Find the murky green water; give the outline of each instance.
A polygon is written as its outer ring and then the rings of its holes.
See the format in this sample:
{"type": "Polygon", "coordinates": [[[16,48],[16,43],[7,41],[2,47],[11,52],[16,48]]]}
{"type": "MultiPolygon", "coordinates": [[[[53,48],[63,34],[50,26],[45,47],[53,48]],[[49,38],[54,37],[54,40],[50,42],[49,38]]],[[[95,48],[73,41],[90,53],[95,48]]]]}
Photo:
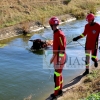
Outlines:
{"type": "MultiPolygon", "coordinates": [[[[36,35],[32,34],[31,36],[21,36],[17,37],[2,41],[0,41],[0,44],[4,44],[4,47],[0,47],[0,100],[26,100],[26,98],[29,100],[45,100],[53,91],[54,84],[53,81],[53,69],[46,69],[44,68],[43,63],[45,63],[44,56],[43,52],[37,52],[39,53],[34,52],[34,53],[29,51],[30,46],[31,48],[32,43],[27,40],[32,39],[34,39],[36,35]],[[51,78],[50,76],[51,74],[51,78]]],[[[73,37],[78,35],[82,33],[84,29],[84,24],[85,26],[86,22],[85,20],[78,20],[80,21],[75,21],[61,25],[60,27],[64,32],[67,38],[67,40],[68,42],[72,40],[73,37]]],[[[64,85],[74,78],[77,74],[78,75],[84,71],[84,69],[73,69],[69,68],[69,69],[66,67],[63,72],[64,78],[64,85]]],[[[84,53],[84,48],[78,43],[72,42],[72,43],[68,45],[66,51],[68,55],[72,57],[77,56],[77,57],[81,55],[75,52],[78,50],[83,51],[84,53]]],[[[42,37],[41,38],[45,37],[49,39],[52,39],[52,32],[49,28],[39,33],[38,37],[42,37]]],[[[79,41],[84,47],[85,39],[85,38],[79,41]]],[[[96,18],[96,21],[100,22],[100,18],[98,15],[96,18]]],[[[47,64],[48,65],[44,64],[45,66],[49,66],[49,59],[51,58],[47,58],[48,62],[47,64]]]]}

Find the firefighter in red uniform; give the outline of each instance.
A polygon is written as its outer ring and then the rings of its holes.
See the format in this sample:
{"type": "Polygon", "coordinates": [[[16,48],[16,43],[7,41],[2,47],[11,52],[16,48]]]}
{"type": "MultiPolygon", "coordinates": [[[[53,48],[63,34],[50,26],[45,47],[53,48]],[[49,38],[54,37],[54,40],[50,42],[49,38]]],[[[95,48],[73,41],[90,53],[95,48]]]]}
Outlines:
{"type": "Polygon", "coordinates": [[[90,54],[91,52],[91,58],[94,63],[94,66],[97,67],[98,67],[97,56],[98,42],[100,30],[100,23],[99,25],[96,21],[95,23],[94,20],[95,16],[91,13],[87,15],[86,20],[88,22],[85,26],[84,32],[79,36],[78,36],[74,38],[73,37],[73,41],[77,41],[79,39],[84,37],[85,35],[86,37],[85,51],[86,57],[86,62],[85,60],[86,65],[86,69],[84,73],[83,74],[84,77],[85,75],[89,74],[89,66],[90,54]]]}
{"type": "Polygon", "coordinates": [[[55,69],[54,74],[54,80],[55,84],[54,93],[51,95],[52,99],[53,100],[57,98],[59,96],[63,95],[62,86],[63,82],[62,73],[63,68],[65,63],[66,57],[65,51],[66,47],[66,38],[63,32],[59,29],[58,30],[59,20],[57,17],[52,17],[49,21],[49,25],[50,23],[51,28],[53,31],[53,55],[50,61],[50,63],[54,63],[54,71],[55,69]]]}

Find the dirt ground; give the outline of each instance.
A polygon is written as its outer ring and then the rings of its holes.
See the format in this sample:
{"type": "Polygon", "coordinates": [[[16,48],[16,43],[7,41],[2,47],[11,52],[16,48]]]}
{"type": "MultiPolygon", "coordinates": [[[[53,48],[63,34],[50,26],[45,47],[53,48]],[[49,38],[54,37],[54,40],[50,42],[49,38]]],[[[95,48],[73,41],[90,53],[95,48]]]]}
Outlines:
{"type": "Polygon", "coordinates": [[[87,75],[83,77],[82,74],[76,77],[71,81],[69,82],[71,83],[67,84],[63,87],[64,95],[56,100],[77,100],[86,98],[88,96],[93,93],[97,93],[100,92],[100,62],[99,60],[98,65],[99,65],[96,69],[93,64],[91,67],[90,74],[87,75]]]}
{"type": "MultiPolygon", "coordinates": [[[[34,21],[24,22],[20,23],[16,25],[7,27],[0,29],[0,40],[6,39],[12,37],[24,34],[25,32],[27,34],[33,32],[33,30],[40,29],[40,30],[44,28],[46,28],[46,26],[49,26],[48,22],[50,18],[46,18],[45,21],[44,25],[40,22],[39,21],[33,22],[34,21]]],[[[57,16],[61,22],[63,22],[72,18],[73,18],[71,15],[67,14],[65,15],[57,16]]]]}

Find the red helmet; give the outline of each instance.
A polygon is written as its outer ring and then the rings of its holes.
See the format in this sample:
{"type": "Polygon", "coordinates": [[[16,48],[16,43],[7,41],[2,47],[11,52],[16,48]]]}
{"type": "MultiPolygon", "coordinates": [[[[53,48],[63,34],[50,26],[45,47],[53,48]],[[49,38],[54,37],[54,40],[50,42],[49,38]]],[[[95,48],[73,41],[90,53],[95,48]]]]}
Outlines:
{"type": "Polygon", "coordinates": [[[49,24],[52,25],[59,25],[59,19],[57,17],[53,17],[49,20],[49,24]]]}
{"type": "Polygon", "coordinates": [[[88,14],[86,18],[86,21],[91,22],[93,19],[94,21],[95,16],[92,14],[88,14]]]}

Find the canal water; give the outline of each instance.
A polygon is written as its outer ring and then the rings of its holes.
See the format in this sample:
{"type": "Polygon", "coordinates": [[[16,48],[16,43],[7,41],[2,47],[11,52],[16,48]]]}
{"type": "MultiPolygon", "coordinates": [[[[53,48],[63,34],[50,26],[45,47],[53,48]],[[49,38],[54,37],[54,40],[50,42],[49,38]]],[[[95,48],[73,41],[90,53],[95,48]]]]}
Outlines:
{"type": "MultiPolygon", "coordinates": [[[[0,41],[0,44],[5,44],[1,46],[0,47],[0,100],[44,100],[52,93],[53,93],[54,84],[53,81],[53,65],[50,65],[49,67],[49,61],[52,54],[51,48],[48,49],[44,51],[32,52],[28,49],[30,48],[32,44],[29,40],[30,39],[40,38],[44,40],[48,39],[52,39],[52,30],[49,28],[48,28],[36,34],[32,34],[29,36],[20,36],[0,41]]],[[[76,76],[84,72],[85,69],[84,64],[84,50],[85,38],[81,39],[77,42],[70,42],[73,38],[74,37],[82,33],[84,29],[84,25],[86,24],[85,18],[84,20],[73,21],[68,23],[65,23],[59,26],[63,31],[65,34],[67,38],[67,44],[68,44],[66,49],[67,59],[68,57],[67,62],[63,71],[64,82],[64,86],[65,85],[76,76]]],[[[96,18],[95,20],[100,23],[100,16],[96,16],[96,18]]]]}

